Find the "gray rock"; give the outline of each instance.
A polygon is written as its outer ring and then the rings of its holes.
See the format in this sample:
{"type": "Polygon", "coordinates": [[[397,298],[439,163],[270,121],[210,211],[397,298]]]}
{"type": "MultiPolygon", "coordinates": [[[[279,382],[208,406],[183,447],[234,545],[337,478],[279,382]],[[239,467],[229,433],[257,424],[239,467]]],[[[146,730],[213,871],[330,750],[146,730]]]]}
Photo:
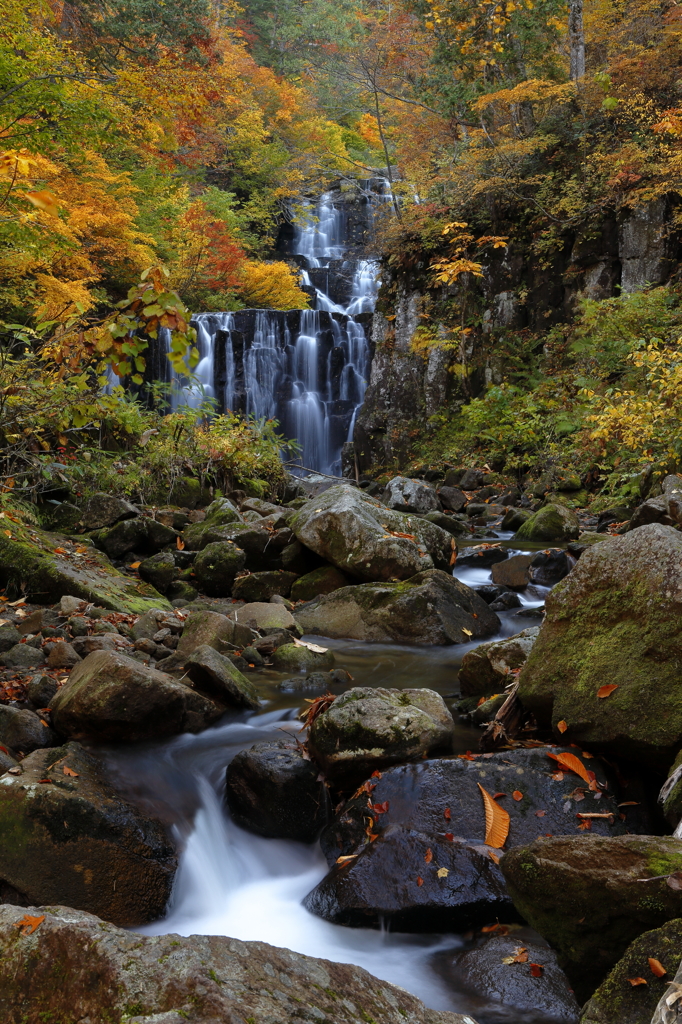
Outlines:
{"type": "Polygon", "coordinates": [[[59,605],[59,614],[63,617],[69,617],[74,615],[84,607],[86,602],[81,598],[76,597],[69,595],[64,595],[60,598],[59,605]]]}
{"type": "Polygon", "coordinates": [[[393,511],[354,488],[338,485],[331,488],[302,507],[291,520],[291,526],[298,539],[327,561],[351,576],[364,580],[408,579],[419,571],[434,568],[448,569],[455,549],[453,538],[443,530],[422,518],[393,511]]]}
{"type": "MultiPolygon", "coordinates": [[[[139,925],[162,915],[170,895],[176,866],[175,852],[162,823],[146,817],[115,790],[102,763],[75,742],[32,753],[21,762],[21,775],[4,775],[0,787],[0,820],[12,823],[0,830],[0,874],[33,903],[67,904],[71,907],[97,912],[110,921],[129,926],[139,925]]],[[[7,978],[0,982],[0,1009],[7,994],[7,978]]],[[[56,988],[63,988],[72,974],[68,970],[56,988]]],[[[0,1012],[3,1021],[20,1019],[0,1012]]],[[[71,1008],[61,1020],[74,1019],[71,1008]]],[[[8,1007],[13,1014],[21,1003],[8,1007]]],[[[1,959],[7,965],[6,950],[1,959]]],[[[29,997],[30,987],[21,993],[29,997]]]]}
{"type": "Polygon", "coordinates": [[[510,508],[505,515],[499,527],[504,531],[518,531],[525,522],[532,517],[533,513],[528,509],[514,508],[510,508]]]}
{"type": "Polygon", "coordinates": [[[33,706],[38,709],[47,708],[59,688],[57,683],[53,678],[48,675],[39,674],[31,678],[27,686],[27,695],[28,699],[33,706]]]}
{"type": "Polygon", "coordinates": [[[84,657],[94,652],[100,651],[125,652],[129,650],[133,645],[131,640],[117,634],[106,632],[104,634],[83,636],[74,638],[71,645],[73,649],[80,657],[84,657]]]}
{"type": "Polygon", "coordinates": [[[213,528],[243,522],[241,515],[233,502],[226,498],[218,498],[207,507],[205,517],[202,521],[188,526],[184,531],[184,539],[188,550],[199,550],[204,546],[203,541],[204,534],[213,528]]]}
{"type": "Polygon", "coordinates": [[[102,742],[129,742],[166,736],[188,731],[197,733],[217,719],[223,711],[215,704],[165,673],[147,668],[136,660],[110,650],[92,653],[73,669],[67,683],[59,690],[51,705],[54,727],[61,734],[75,739],[86,738],[102,742]]]}
{"type": "Polygon", "coordinates": [[[277,648],[272,657],[272,664],[275,670],[282,672],[305,672],[331,670],[335,663],[335,657],[331,648],[321,652],[312,651],[304,646],[292,644],[286,644],[277,648]]]}
{"type": "Polygon", "coordinates": [[[258,572],[237,578],[233,586],[232,595],[235,599],[242,600],[246,602],[267,602],[275,595],[289,596],[293,584],[297,578],[295,573],[278,570],[266,572],[258,572]]]}
{"type": "Polygon", "coordinates": [[[0,663],[6,667],[20,670],[34,668],[44,664],[46,659],[44,653],[40,650],[30,646],[25,643],[20,643],[15,645],[0,655],[0,663]]]}
{"type": "Polygon", "coordinates": [[[454,512],[458,512],[462,510],[467,501],[466,495],[459,488],[448,486],[443,486],[438,491],[438,497],[443,508],[454,512]]]}
{"type": "Polygon", "coordinates": [[[162,551],[141,562],[138,570],[141,579],[152,585],[159,593],[166,594],[170,585],[178,575],[178,571],[173,553],[169,551],[162,551]]]}
{"type": "Polygon", "coordinates": [[[475,592],[450,575],[438,570],[427,570],[402,583],[365,584],[343,588],[296,609],[297,620],[304,632],[335,638],[347,638],[378,642],[391,641],[421,645],[462,643],[478,637],[484,638],[497,632],[500,625],[498,618],[475,592]]]}
{"type": "Polygon", "coordinates": [[[290,594],[292,601],[309,601],[322,594],[331,593],[347,585],[351,582],[348,577],[333,566],[323,566],[300,577],[293,583],[290,594]]]}
{"type": "Polygon", "coordinates": [[[627,527],[628,532],[649,524],[656,523],[671,526],[674,521],[670,513],[668,496],[664,494],[658,497],[648,499],[638,506],[634,511],[627,527]]]}
{"type": "Polygon", "coordinates": [[[70,668],[80,662],[81,658],[72,645],[63,641],[58,641],[57,643],[51,644],[48,648],[47,664],[49,668],[70,668]]]}
{"type": "Polygon", "coordinates": [[[237,754],[228,766],[226,774],[226,800],[232,816],[240,826],[265,837],[287,839],[308,843],[314,842],[327,821],[329,800],[324,785],[319,778],[319,769],[312,760],[304,758],[304,748],[287,739],[274,742],[259,743],[237,754]]]}
{"type": "Polygon", "coordinates": [[[577,517],[573,510],[559,504],[548,504],[535,513],[521,525],[516,534],[516,539],[537,542],[551,542],[576,540],[580,533],[580,527],[577,517]]]}
{"type": "Polygon", "coordinates": [[[311,728],[308,743],[311,752],[328,777],[335,780],[365,779],[376,769],[421,757],[433,750],[451,750],[454,730],[452,717],[440,695],[429,689],[393,689],[356,687],[336,698],[329,708],[317,716],[311,728]]]}
{"type": "Polygon", "coordinates": [[[472,491],[482,486],[485,474],[481,470],[471,469],[467,469],[460,478],[458,485],[462,491],[472,491]]]}
{"type": "Polygon", "coordinates": [[[38,634],[47,626],[57,626],[60,620],[58,614],[51,609],[43,608],[39,608],[18,623],[18,631],[23,636],[30,634],[38,634]]]}
{"type": "Polygon", "coordinates": [[[0,708],[0,743],[17,752],[28,753],[37,749],[51,746],[56,743],[56,736],[52,729],[43,723],[40,717],[32,711],[2,704],[0,708]]]}
{"type": "Polygon", "coordinates": [[[461,536],[470,535],[471,529],[467,521],[463,521],[462,516],[450,515],[443,512],[429,512],[423,518],[444,530],[454,537],[461,536]]]}
{"type": "Polygon", "coordinates": [[[489,543],[465,548],[458,554],[457,563],[457,567],[489,568],[497,563],[505,561],[509,556],[509,550],[496,543],[492,544],[489,543]]]}
{"type": "Polygon", "coordinates": [[[21,638],[21,634],[15,626],[10,625],[0,627],[0,654],[8,651],[20,642],[21,638]]]}
{"type": "Polygon", "coordinates": [[[535,556],[531,554],[519,554],[509,557],[505,561],[497,563],[492,566],[491,577],[494,584],[516,589],[522,589],[530,583],[531,571],[531,565],[535,556]]]}
{"type": "Polygon", "coordinates": [[[185,671],[196,687],[221,703],[230,706],[256,709],[260,707],[260,700],[258,692],[251,682],[237,669],[229,659],[207,644],[194,650],[185,663],[185,671]]]}
{"type": "Polygon", "coordinates": [[[194,571],[197,583],[201,590],[209,596],[218,597],[226,597],[230,596],[237,573],[243,569],[246,563],[246,554],[240,547],[228,540],[208,543],[198,555],[194,564],[194,571]]]}
{"type": "Polygon", "coordinates": [[[422,514],[432,511],[441,511],[441,504],[436,493],[435,489],[421,481],[401,476],[397,476],[389,481],[382,497],[383,503],[393,510],[422,514]]]}
{"type": "Polygon", "coordinates": [[[256,630],[275,629],[297,630],[297,624],[292,614],[283,605],[260,602],[251,602],[235,610],[231,615],[236,623],[256,630]]]}
{"type": "Polygon", "coordinates": [[[82,517],[83,525],[86,530],[95,530],[111,526],[120,521],[130,519],[140,515],[140,509],[126,500],[107,493],[97,493],[90,498],[82,517]]]}
{"type": "Polygon", "coordinates": [[[539,627],[535,626],[524,630],[518,634],[501,640],[483,644],[465,654],[459,672],[459,685],[463,696],[478,696],[498,692],[510,682],[510,671],[521,668],[525,663],[539,633],[539,627]]]}
{"type": "Polygon", "coordinates": [[[469,1016],[429,1009],[402,988],[380,981],[356,965],[336,964],[257,942],[244,942],[222,936],[145,936],[119,929],[93,916],[67,907],[41,907],[45,919],[37,930],[17,941],[17,925],[27,910],[5,905],[0,910],[0,1015],[7,1024],[41,1024],[51,1016],[55,1021],[122,1020],[126,1017],[139,1024],[179,1024],[188,1019],[194,1024],[253,1021],[263,1024],[295,1024],[305,1021],[357,1024],[364,1014],[376,1024],[476,1024],[469,1016]],[[54,980],[54,963],[70,964],[58,986],[54,980]],[[93,984],[93,949],[96,953],[97,977],[106,980],[93,984]]]}

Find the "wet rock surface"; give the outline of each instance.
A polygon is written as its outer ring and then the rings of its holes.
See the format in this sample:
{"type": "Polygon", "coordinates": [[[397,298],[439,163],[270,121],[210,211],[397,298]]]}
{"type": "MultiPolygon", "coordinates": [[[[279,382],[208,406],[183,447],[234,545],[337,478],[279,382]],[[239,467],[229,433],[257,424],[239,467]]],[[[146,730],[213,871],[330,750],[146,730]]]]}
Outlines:
{"type": "Polygon", "coordinates": [[[515,635],[503,640],[483,644],[465,654],[459,672],[460,689],[463,696],[482,695],[497,692],[508,684],[510,673],[524,665],[539,633],[539,626],[528,628],[515,635]]]}

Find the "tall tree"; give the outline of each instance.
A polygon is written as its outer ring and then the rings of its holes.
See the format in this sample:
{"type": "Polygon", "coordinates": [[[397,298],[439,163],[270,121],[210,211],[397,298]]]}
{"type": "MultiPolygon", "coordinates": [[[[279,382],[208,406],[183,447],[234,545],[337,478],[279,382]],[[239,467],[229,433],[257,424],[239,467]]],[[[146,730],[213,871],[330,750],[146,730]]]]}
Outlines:
{"type": "Polygon", "coordinates": [[[573,81],[577,81],[585,75],[585,39],[583,21],[583,0],[569,0],[569,27],[570,63],[570,76],[573,81]]]}

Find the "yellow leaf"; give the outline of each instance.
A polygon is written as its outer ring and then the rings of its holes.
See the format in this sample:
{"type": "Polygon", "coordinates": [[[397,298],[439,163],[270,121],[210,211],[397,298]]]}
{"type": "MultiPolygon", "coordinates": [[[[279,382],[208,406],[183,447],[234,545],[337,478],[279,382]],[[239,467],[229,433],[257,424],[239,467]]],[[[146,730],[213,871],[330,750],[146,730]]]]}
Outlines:
{"type": "Polygon", "coordinates": [[[462,632],[466,634],[466,635],[470,637],[473,636],[473,633],[467,629],[466,628],[462,628],[462,632]]]}
{"type": "Polygon", "coordinates": [[[479,783],[477,783],[483,798],[485,811],[486,827],[485,844],[501,850],[508,836],[510,824],[510,816],[479,783]]]}
{"type": "Polygon", "coordinates": [[[442,867],[438,869],[437,873],[437,877],[439,878],[443,878],[448,876],[449,874],[449,869],[442,867]]]}
{"type": "Polygon", "coordinates": [[[55,196],[47,190],[28,192],[23,194],[26,199],[35,207],[48,213],[56,217],[59,207],[59,203],[55,196]]]}

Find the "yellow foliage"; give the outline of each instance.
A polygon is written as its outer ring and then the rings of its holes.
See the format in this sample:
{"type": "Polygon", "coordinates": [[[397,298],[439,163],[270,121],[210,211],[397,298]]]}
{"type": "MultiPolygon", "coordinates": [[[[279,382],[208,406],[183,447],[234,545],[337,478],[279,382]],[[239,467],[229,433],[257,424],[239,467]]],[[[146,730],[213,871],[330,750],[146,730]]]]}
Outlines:
{"type": "Polygon", "coordinates": [[[247,260],[243,267],[241,281],[238,291],[240,297],[248,308],[301,309],[308,308],[309,303],[307,294],[299,287],[296,275],[289,265],[282,261],[267,263],[247,260]]]}

